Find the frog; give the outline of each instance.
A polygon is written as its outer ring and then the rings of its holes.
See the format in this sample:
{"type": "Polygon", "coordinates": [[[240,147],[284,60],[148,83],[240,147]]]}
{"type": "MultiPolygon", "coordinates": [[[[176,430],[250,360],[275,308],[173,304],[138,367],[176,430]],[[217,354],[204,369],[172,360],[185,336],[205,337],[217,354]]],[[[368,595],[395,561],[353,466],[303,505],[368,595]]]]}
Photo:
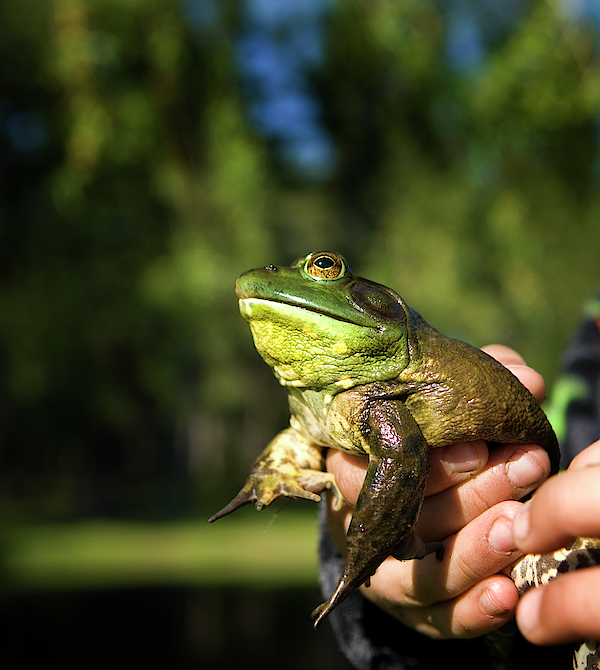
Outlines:
{"type": "Polygon", "coordinates": [[[287,391],[290,411],[289,426],[276,435],[252,465],[246,483],[234,499],[208,520],[212,522],[251,502],[259,511],[281,497],[319,502],[323,493],[330,490],[334,509],[340,509],[344,501],[332,474],[325,471],[325,451],[332,448],[369,457],[366,474],[347,532],[345,562],[335,591],[312,614],[315,626],[372,577],[380,564],[390,556],[400,560],[419,560],[434,552],[439,560],[444,550],[440,542],[426,543],[412,530],[420,514],[431,465],[430,450],[461,442],[484,440],[491,446],[503,443],[541,445],[549,454],[552,474],[558,470],[560,455],[557,438],[543,410],[531,394],[508,369],[480,349],[437,331],[394,290],[354,274],[345,258],[337,252],[325,250],[308,253],[289,267],[270,265],[243,273],[235,284],[241,315],[249,324],[256,349],[287,391]]]}

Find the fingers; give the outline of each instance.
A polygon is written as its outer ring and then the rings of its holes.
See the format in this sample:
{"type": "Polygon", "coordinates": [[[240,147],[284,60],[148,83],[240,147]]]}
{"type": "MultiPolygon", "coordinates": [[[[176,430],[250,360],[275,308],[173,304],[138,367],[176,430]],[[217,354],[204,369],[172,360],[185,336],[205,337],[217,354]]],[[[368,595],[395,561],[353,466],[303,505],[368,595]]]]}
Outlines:
{"type": "Polygon", "coordinates": [[[386,560],[371,579],[371,586],[363,589],[363,594],[405,624],[431,637],[441,638],[477,636],[497,628],[513,616],[518,597],[514,584],[505,576],[497,574],[520,555],[515,548],[512,536],[512,520],[521,504],[514,502],[504,502],[487,511],[445,543],[445,556],[441,562],[431,556],[417,562],[402,562],[391,559],[386,560]]]}
{"type": "Polygon", "coordinates": [[[547,478],[550,472],[550,462],[547,452],[541,447],[534,445],[502,445],[491,452],[487,465],[482,472],[458,485],[426,498],[419,521],[414,528],[425,542],[441,540],[457,532],[460,528],[497,503],[506,500],[518,500],[534,489],[547,478]]]}
{"type": "Polygon", "coordinates": [[[503,345],[493,344],[481,348],[484,351],[508,368],[532,394],[539,404],[544,400],[546,392],[546,386],[543,378],[538,372],[527,366],[523,358],[515,351],[503,345]]]}
{"type": "Polygon", "coordinates": [[[600,611],[598,607],[597,595],[600,591],[600,566],[562,575],[541,588],[533,589],[524,595],[517,608],[517,623],[524,636],[530,641],[536,644],[557,644],[584,639],[600,639],[600,611]]]}
{"type": "Polygon", "coordinates": [[[459,443],[431,450],[431,470],[426,489],[426,496],[431,496],[459,483],[469,480],[484,469],[488,462],[489,454],[488,447],[485,441],[480,441],[459,443]]]}
{"type": "MultiPolygon", "coordinates": [[[[498,574],[520,556],[512,535],[512,521],[522,505],[514,501],[536,486],[551,470],[546,451],[536,446],[505,445],[494,449],[482,471],[459,484],[426,498],[420,519],[415,529],[424,541],[445,541],[445,555],[440,563],[431,555],[420,561],[403,562],[389,557],[379,568],[371,580],[371,587],[362,589],[365,595],[405,624],[427,635],[440,638],[477,636],[497,628],[513,616],[518,598],[515,586],[508,577],[498,574]]],[[[355,489],[350,501],[354,503],[362,482],[366,461],[332,451],[328,458],[328,466],[346,487],[355,489]]],[[[329,532],[341,551],[345,551],[345,534],[352,515],[352,506],[346,504],[340,512],[329,511],[329,532]]]]}
{"type": "MultiPolygon", "coordinates": [[[[553,477],[543,485],[515,517],[513,529],[516,544],[523,552],[542,553],[552,551],[564,545],[577,536],[600,537],[600,491],[597,485],[600,477],[600,441],[593,444],[575,458],[567,471],[553,477]]],[[[517,623],[525,637],[536,644],[557,644],[585,638],[600,639],[600,612],[597,606],[597,594],[600,590],[600,566],[560,575],[541,588],[531,590],[523,596],[517,610],[517,623]]]]}
{"type": "Polygon", "coordinates": [[[552,478],[538,490],[531,501],[525,505],[515,522],[514,530],[516,543],[524,552],[542,553],[549,552],[561,547],[577,536],[600,536],[600,488],[597,483],[600,479],[600,464],[580,469],[570,469],[552,478]]]}
{"type": "MultiPolygon", "coordinates": [[[[432,469],[428,480],[426,495],[432,495],[457,484],[470,479],[487,465],[488,459],[488,449],[484,440],[470,443],[460,443],[441,448],[431,450],[432,469]]],[[[368,457],[352,455],[338,450],[330,449],[327,454],[327,471],[333,474],[338,485],[347,503],[354,507],[363,483],[368,464],[368,457]]]]}
{"type": "MultiPolygon", "coordinates": [[[[442,541],[494,505],[504,500],[518,500],[534,489],[549,476],[550,463],[546,450],[535,445],[503,445],[493,450],[487,460],[487,449],[473,445],[480,456],[476,461],[477,468],[486,460],[485,467],[479,472],[447,474],[451,462],[442,461],[444,449],[432,450],[432,458],[438,458],[435,452],[440,452],[437,468],[438,475],[434,489],[439,492],[426,497],[419,520],[414,528],[424,542],[442,541]],[[454,485],[461,477],[463,482],[454,485]]],[[[327,457],[327,468],[335,477],[339,487],[348,504],[331,517],[330,531],[336,544],[341,548],[343,541],[339,533],[344,532],[361,488],[367,464],[367,458],[347,455],[337,450],[329,450],[327,457]]],[[[459,453],[464,453],[463,445],[453,445],[459,453]]],[[[463,461],[459,459],[452,462],[452,468],[463,461]]],[[[450,446],[445,453],[452,453],[450,446]]]]}
{"type": "Polygon", "coordinates": [[[504,365],[508,367],[512,365],[519,366],[525,366],[526,364],[522,356],[512,349],[502,344],[491,344],[483,347],[481,349],[504,365]]]}
{"type": "Polygon", "coordinates": [[[368,465],[368,457],[349,454],[336,449],[328,449],[326,457],[326,467],[327,471],[333,474],[344,499],[346,503],[354,507],[356,502],[365,477],[368,465]]]}
{"type": "Polygon", "coordinates": [[[600,440],[598,440],[582,451],[578,455],[574,457],[569,466],[568,470],[571,471],[586,468],[591,466],[600,465],[600,440]]]}
{"type": "MultiPolygon", "coordinates": [[[[483,472],[459,485],[426,498],[420,520],[415,529],[424,541],[445,541],[445,555],[440,563],[431,555],[420,561],[403,562],[390,558],[381,565],[371,580],[371,587],[362,590],[366,596],[404,623],[428,635],[438,637],[468,637],[483,634],[503,624],[513,615],[517,600],[516,588],[508,577],[497,574],[520,556],[512,535],[512,520],[522,505],[506,498],[518,499],[549,474],[550,468],[548,456],[541,447],[506,445],[494,450],[483,472]]],[[[352,506],[346,505],[341,511],[329,513],[329,532],[341,551],[345,551],[345,535],[352,513],[352,506]]],[[[346,460],[337,456],[332,462],[342,471],[346,460]]],[[[358,477],[358,489],[362,479],[358,477]]]]}

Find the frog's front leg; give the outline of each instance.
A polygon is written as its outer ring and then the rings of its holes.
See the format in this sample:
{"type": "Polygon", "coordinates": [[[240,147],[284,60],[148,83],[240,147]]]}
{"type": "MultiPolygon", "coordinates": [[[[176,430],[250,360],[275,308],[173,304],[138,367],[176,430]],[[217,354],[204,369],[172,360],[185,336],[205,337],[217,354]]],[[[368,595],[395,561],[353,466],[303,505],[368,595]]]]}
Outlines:
{"type": "Polygon", "coordinates": [[[430,552],[441,552],[441,543],[424,544],[412,530],[420,512],[430,468],[429,448],[418,425],[404,404],[400,401],[384,399],[369,400],[362,430],[369,443],[369,465],[347,534],[347,554],[344,567],[335,591],[329,600],[314,610],[313,615],[316,625],[339,604],[371,577],[382,562],[390,555],[402,560],[421,558],[430,552]]]}
{"type": "Polygon", "coordinates": [[[277,435],[269,444],[253,464],[245,485],[236,497],[227,506],[209,518],[210,523],[249,503],[254,503],[257,510],[260,510],[275,500],[283,496],[297,499],[306,499],[318,502],[320,497],[319,493],[328,488],[333,490],[339,508],[342,500],[333,476],[325,471],[325,464],[321,448],[309,443],[295,428],[288,428],[277,435]]]}

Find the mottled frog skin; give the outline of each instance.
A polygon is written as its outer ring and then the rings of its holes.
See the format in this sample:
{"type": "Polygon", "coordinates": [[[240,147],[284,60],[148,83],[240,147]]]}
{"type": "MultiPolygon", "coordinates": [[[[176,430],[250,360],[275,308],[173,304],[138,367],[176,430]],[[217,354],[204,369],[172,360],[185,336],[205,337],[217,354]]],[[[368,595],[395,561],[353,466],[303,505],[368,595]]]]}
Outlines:
{"type": "Polygon", "coordinates": [[[213,521],[252,501],[259,510],[282,496],[319,501],[322,490],[331,489],[339,509],[342,499],[332,475],[324,471],[324,448],[335,448],[369,457],[369,465],[347,534],[347,556],[339,583],[331,598],[312,613],[316,624],[368,579],[390,554],[399,560],[418,559],[442,548],[440,543],[424,544],[412,529],[420,512],[430,468],[430,449],[464,441],[485,440],[492,443],[539,444],[549,452],[553,473],[558,469],[559,451],[555,434],[534,398],[509,370],[478,349],[437,332],[393,290],[353,274],[343,256],[331,251],[316,251],[299,260],[291,267],[268,266],[246,272],[237,279],[236,288],[241,314],[249,322],[256,348],[288,391],[291,414],[290,427],[278,434],[254,463],[246,484],[234,500],[209,520],[213,521]]]}

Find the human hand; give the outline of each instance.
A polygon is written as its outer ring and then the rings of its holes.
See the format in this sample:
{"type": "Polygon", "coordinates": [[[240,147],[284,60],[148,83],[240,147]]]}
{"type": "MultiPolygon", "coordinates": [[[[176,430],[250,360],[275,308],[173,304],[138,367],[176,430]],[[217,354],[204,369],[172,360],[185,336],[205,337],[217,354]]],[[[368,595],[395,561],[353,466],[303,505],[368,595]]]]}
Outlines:
{"type": "MultiPolygon", "coordinates": [[[[560,548],[576,537],[600,537],[600,441],[597,441],[575,457],[566,471],[551,478],[518,513],[513,528],[515,541],[520,550],[526,553],[546,553],[560,548]]],[[[598,595],[600,591],[600,566],[563,574],[544,586],[531,590],[524,595],[517,607],[517,623],[524,636],[535,644],[557,644],[583,639],[600,639],[600,611],[598,607],[598,595]]]]}
{"type": "MultiPolygon", "coordinates": [[[[516,501],[538,486],[550,473],[550,463],[546,450],[535,445],[502,445],[489,453],[485,441],[447,446],[431,450],[432,468],[422,512],[415,529],[424,542],[443,541],[445,552],[441,562],[432,554],[419,561],[399,561],[391,557],[385,560],[371,579],[371,586],[360,589],[365,596],[406,625],[434,638],[474,637],[488,632],[506,623],[514,614],[518,599],[517,589],[508,577],[498,573],[522,555],[516,548],[512,535],[512,520],[522,505],[516,501]]],[[[367,458],[353,456],[337,450],[328,450],[327,469],[333,473],[346,501],[338,513],[330,506],[328,518],[329,531],[341,552],[345,551],[345,534],[366,472],[367,458]]],[[[544,382],[540,375],[526,365],[520,356],[506,347],[494,345],[483,349],[513,371],[541,403],[545,393],[544,382]]]]}

